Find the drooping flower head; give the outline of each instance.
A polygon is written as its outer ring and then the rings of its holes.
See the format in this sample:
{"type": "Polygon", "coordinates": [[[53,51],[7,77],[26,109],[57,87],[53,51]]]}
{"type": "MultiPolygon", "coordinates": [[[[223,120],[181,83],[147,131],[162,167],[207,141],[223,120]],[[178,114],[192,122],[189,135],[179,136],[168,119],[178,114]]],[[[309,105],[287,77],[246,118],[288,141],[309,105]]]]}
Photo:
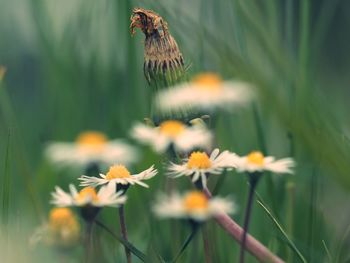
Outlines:
{"type": "Polygon", "coordinates": [[[220,153],[219,149],[215,149],[210,156],[205,152],[192,152],[189,158],[184,160],[182,164],[177,164],[171,163],[168,168],[168,172],[169,176],[175,178],[183,176],[190,176],[193,182],[200,180],[201,185],[205,188],[207,184],[207,177],[211,174],[221,174],[225,169],[232,170],[235,166],[235,161],[237,157],[234,153],[227,151],[220,153]]]}
{"type": "Polygon", "coordinates": [[[257,172],[261,173],[265,171],[269,171],[278,174],[284,174],[282,173],[292,174],[293,172],[292,168],[296,165],[292,158],[285,158],[278,160],[271,156],[264,156],[260,151],[254,151],[249,154],[245,156],[241,157],[237,156],[235,163],[237,171],[240,172],[256,173],[257,172]]]}
{"type": "Polygon", "coordinates": [[[208,199],[204,193],[199,191],[192,191],[185,194],[186,195],[181,195],[174,193],[169,196],[163,195],[159,195],[157,200],[154,206],[153,205],[153,210],[158,217],[163,218],[180,218],[192,220],[199,222],[204,221],[214,216],[218,215],[222,213],[233,213],[235,209],[235,206],[233,202],[223,198],[217,197],[212,198],[208,199]]]}
{"type": "Polygon", "coordinates": [[[153,127],[145,124],[139,123],[135,124],[132,130],[132,137],[134,138],[142,143],[150,145],[155,151],[159,153],[163,153],[169,149],[172,145],[176,151],[181,152],[186,152],[190,151],[194,149],[199,149],[210,150],[212,143],[212,133],[203,125],[197,125],[189,126],[180,121],[176,120],[167,120],[160,123],[159,127],[153,127]]]}
{"type": "Polygon", "coordinates": [[[172,112],[197,111],[211,111],[218,109],[232,110],[238,107],[243,107],[251,101],[253,93],[251,85],[247,83],[235,81],[223,81],[220,76],[214,73],[203,73],[196,75],[189,84],[187,82],[173,86],[168,89],[159,91],[159,92],[156,96],[156,101],[159,111],[166,113],[172,112]]]}
{"type": "Polygon", "coordinates": [[[142,8],[134,8],[131,18],[130,30],[133,36],[135,33],[135,28],[140,28],[145,35],[144,58],[144,72],[146,79],[150,82],[157,79],[157,76],[163,75],[164,76],[169,76],[171,80],[177,80],[183,73],[184,60],[182,55],[175,40],[169,32],[167,22],[158,14],[151,10],[147,10],[142,8]]]}
{"type": "Polygon", "coordinates": [[[142,181],[147,180],[153,177],[157,174],[157,170],[152,166],[146,170],[138,174],[131,174],[125,166],[121,165],[113,165],[106,174],[100,174],[100,178],[87,176],[84,175],[77,179],[81,181],[80,186],[90,186],[94,187],[100,185],[108,185],[108,187],[114,190],[118,190],[124,191],[131,185],[137,184],[147,188],[149,186],[142,181]]]}
{"type": "Polygon", "coordinates": [[[79,134],[75,142],[54,142],[49,144],[46,150],[46,155],[51,162],[60,165],[80,165],[85,166],[92,163],[98,163],[108,165],[110,165],[116,162],[126,164],[135,163],[138,159],[138,154],[135,148],[131,146],[122,140],[109,140],[105,134],[95,131],[87,131],[79,134]]]}

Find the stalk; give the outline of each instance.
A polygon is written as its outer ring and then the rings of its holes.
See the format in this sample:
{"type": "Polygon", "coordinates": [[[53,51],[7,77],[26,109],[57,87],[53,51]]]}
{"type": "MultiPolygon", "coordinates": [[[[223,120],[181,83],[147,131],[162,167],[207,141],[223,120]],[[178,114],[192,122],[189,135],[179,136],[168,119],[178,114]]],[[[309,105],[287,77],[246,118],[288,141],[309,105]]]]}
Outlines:
{"type": "MultiPolygon", "coordinates": [[[[121,205],[118,210],[119,210],[119,218],[121,233],[123,238],[127,241],[128,241],[127,233],[127,229],[125,219],[124,209],[124,205],[121,205]]],[[[127,263],[131,263],[132,261],[131,257],[131,253],[129,249],[126,247],[125,246],[125,251],[127,262],[127,263]]]]}
{"type": "Polygon", "coordinates": [[[209,240],[208,229],[208,225],[204,226],[203,226],[201,230],[202,232],[203,245],[204,253],[205,263],[211,263],[212,261],[212,247],[209,240]]]}
{"type": "MultiPolygon", "coordinates": [[[[266,247],[261,243],[253,237],[247,233],[246,236],[246,240],[245,249],[260,262],[273,263],[284,263],[284,261],[274,254],[266,247]]],[[[225,213],[216,216],[215,219],[218,224],[231,236],[239,243],[242,243],[243,230],[236,222],[225,213]]],[[[207,189],[203,189],[204,192],[210,199],[212,196],[211,192],[207,189]]]]}
{"type": "Polygon", "coordinates": [[[239,263],[244,263],[245,253],[245,248],[247,236],[247,233],[249,226],[251,216],[253,201],[255,190],[258,183],[259,177],[260,176],[254,175],[250,175],[248,199],[245,213],[243,229],[243,234],[241,242],[240,257],[239,263]]]}
{"type": "Polygon", "coordinates": [[[86,263],[90,263],[94,262],[94,256],[93,237],[93,225],[94,221],[93,220],[91,221],[86,221],[85,234],[84,246],[85,252],[85,261],[86,263]]]}

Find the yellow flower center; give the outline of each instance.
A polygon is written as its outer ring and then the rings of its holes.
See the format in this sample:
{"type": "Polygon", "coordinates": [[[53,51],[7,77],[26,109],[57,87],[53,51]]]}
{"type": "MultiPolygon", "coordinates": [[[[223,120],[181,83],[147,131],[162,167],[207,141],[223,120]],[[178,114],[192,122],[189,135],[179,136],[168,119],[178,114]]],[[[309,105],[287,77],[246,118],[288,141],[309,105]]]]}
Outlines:
{"type": "Polygon", "coordinates": [[[262,166],[264,163],[264,156],[261,152],[257,151],[253,151],[255,152],[251,152],[247,157],[247,161],[251,164],[257,165],[258,166],[262,166]]]}
{"type": "Polygon", "coordinates": [[[185,126],[182,122],[175,120],[169,120],[161,123],[159,127],[160,127],[160,132],[170,137],[174,137],[173,138],[177,136],[182,132],[184,131],[185,127],[185,126]]]}
{"type": "Polygon", "coordinates": [[[125,166],[121,165],[115,165],[111,166],[106,176],[106,179],[109,180],[115,179],[118,178],[126,178],[131,177],[130,173],[125,166]]]}
{"type": "Polygon", "coordinates": [[[107,136],[102,133],[94,131],[89,131],[81,133],[77,138],[76,141],[77,144],[85,149],[88,148],[86,149],[97,151],[101,150],[107,142],[108,141],[107,136]]]}
{"type": "Polygon", "coordinates": [[[83,201],[87,199],[88,199],[94,202],[98,201],[99,199],[96,192],[95,188],[88,186],[90,187],[86,187],[81,190],[76,198],[77,198],[77,201],[83,201]]]}
{"type": "Polygon", "coordinates": [[[49,223],[50,229],[54,230],[59,229],[63,226],[68,226],[76,223],[76,219],[73,213],[70,209],[66,208],[55,208],[51,210],[49,216],[49,223]]]}
{"type": "Polygon", "coordinates": [[[208,207],[208,198],[201,192],[197,191],[193,191],[185,195],[183,202],[184,206],[187,211],[190,211],[202,209],[207,209],[208,207]]]}
{"type": "Polygon", "coordinates": [[[223,81],[222,80],[220,76],[214,73],[203,73],[195,76],[192,80],[193,84],[199,84],[195,86],[202,89],[216,90],[220,89],[222,87],[221,85],[223,81]]]}
{"type": "Polygon", "coordinates": [[[188,159],[187,167],[190,169],[194,168],[201,169],[206,169],[211,167],[211,162],[208,156],[205,152],[193,152],[190,156],[189,161],[188,159]]]}

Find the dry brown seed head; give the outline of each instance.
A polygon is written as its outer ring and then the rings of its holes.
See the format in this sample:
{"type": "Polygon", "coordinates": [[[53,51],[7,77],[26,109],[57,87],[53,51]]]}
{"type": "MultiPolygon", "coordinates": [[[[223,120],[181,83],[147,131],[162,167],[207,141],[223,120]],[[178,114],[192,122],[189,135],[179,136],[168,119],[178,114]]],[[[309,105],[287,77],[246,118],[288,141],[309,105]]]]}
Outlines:
{"type": "Polygon", "coordinates": [[[131,34],[135,34],[135,28],[140,28],[145,35],[144,58],[144,72],[147,80],[150,81],[157,76],[169,73],[173,80],[179,78],[183,69],[184,63],[182,55],[175,40],[169,32],[167,22],[158,14],[151,10],[147,10],[142,8],[135,8],[131,16],[131,22],[130,26],[131,34]]]}

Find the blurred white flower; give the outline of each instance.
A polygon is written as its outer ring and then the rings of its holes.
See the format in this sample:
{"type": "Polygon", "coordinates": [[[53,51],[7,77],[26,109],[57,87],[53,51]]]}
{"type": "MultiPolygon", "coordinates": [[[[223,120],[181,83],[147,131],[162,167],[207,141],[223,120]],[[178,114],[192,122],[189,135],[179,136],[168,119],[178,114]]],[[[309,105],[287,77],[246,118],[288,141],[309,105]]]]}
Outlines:
{"type": "Polygon", "coordinates": [[[182,196],[176,193],[174,193],[169,196],[163,195],[159,195],[153,207],[153,210],[156,215],[161,218],[180,218],[191,219],[197,221],[204,221],[214,216],[218,215],[222,213],[232,213],[236,210],[235,206],[233,202],[223,198],[215,197],[208,199],[205,194],[199,191],[191,191],[182,196]]]}
{"type": "Polygon", "coordinates": [[[94,187],[100,185],[108,184],[109,188],[116,189],[118,185],[132,185],[137,184],[148,188],[148,185],[142,182],[143,180],[147,180],[153,177],[157,174],[157,171],[152,164],[152,166],[146,170],[138,174],[131,174],[125,166],[121,165],[112,165],[106,175],[100,174],[101,178],[95,177],[90,177],[84,175],[77,179],[81,181],[80,186],[92,186],[94,187]]]}
{"type": "Polygon", "coordinates": [[[188,126],[180,121],[174,120],[168,120],[163,122],[157,127],[152,127],[148,125],[140,123],[135,124],[132,130],[131,134],[133,138],[144,144],[150,145],[156,152],[161,153],[165,152],[172,144],[176,151],[187,152],[194,149],[198,148],[205,149],[210,149],[212,142],[213,137],[211,132],[203,125],[198,125],[188,126]]]}
{"type": "Polygon", "coordinates": [[[54,246],[67,249],[79,244],[80,238],[80,226],[79,222],[73,212],[73,211],[68,208],[59,207],[51,209],[48,222],[36,229],[35,233],[31,237],[29,242],[31,246],[36,246],[40,241],[50,246],[54,246]]]}
{"type": "Polygon", "coordinates": [[[110,165],[116,162],[126,164],[135,163],[138,159],[138,154],[136,149],[122,140],[110,140],[102,133],[94,131],[87,131],[80,134],[77,138],[75,142],[53,142],[48,145],[45,152],[48,159],[54,163],[60,165],[86,165],[95,162],[110,165]]]}
{"type": "Polygon", "coordinates": [[[223,81],[218,74],[210,73],[202,73],[195,76],[191,82],[179,84],[168,89],[159,91],[156,97],[156,104],[160,111],[167,113],[168,112],[182,112],[192,110],[211,110],[219,108],[230,110],[236,107],[241,107],[247,105],[247,103],[251,101],[253,96],[252,86],[248,83],[236,81],[223,81]]]}
{"type": "Polygon", "coordinates": [[[116,193],[114,188],[106,186],[100,188],[100,189],[97,193],[94,187],[86,187],[78,192],[74,185],[69,185],[70,192],[68,193],[62,190],[60,187],[56,186],[54,192],[52,192],[52,198],[51,203],[59,207],[66,207],[71,206],[84,207],[88,206],[97,207],[103,207],[105,206],[118,207],[126,202],[126,197],[121,191],[116,193]]]}
{"type": "Polygon", "coordinates": [[[284,158],[279,160],[275,160],[275,157],[269,156],[265,157],[261,152],[255,151],[246,156],[240,157],[238,155],[235,161],[236,168],[238,172],[247,172],[251,173],[258,172],[268,171],[279,174],[285,173],[294,174],[292,169],[295,165],[293,158],[284,158]]]}
{"type": "Polygon", "coordinates": [[[177,164],[171,163],[168,168],[168,172],[169,176],[176,178],[182,176],[191,176],[193,183],[200,179],[203,187],[206,187],[207,181],[207,176],[210,174],[220,174],[226,169],[231,170],[229,169],[235,168],[235,161],[237,158],[237,154],[227,151],[219,153],[219,149],[215,149],[211,154],[210,157],[204,152],[192,152],[189,158],[184,160],[182,164],[177,164]]]}

